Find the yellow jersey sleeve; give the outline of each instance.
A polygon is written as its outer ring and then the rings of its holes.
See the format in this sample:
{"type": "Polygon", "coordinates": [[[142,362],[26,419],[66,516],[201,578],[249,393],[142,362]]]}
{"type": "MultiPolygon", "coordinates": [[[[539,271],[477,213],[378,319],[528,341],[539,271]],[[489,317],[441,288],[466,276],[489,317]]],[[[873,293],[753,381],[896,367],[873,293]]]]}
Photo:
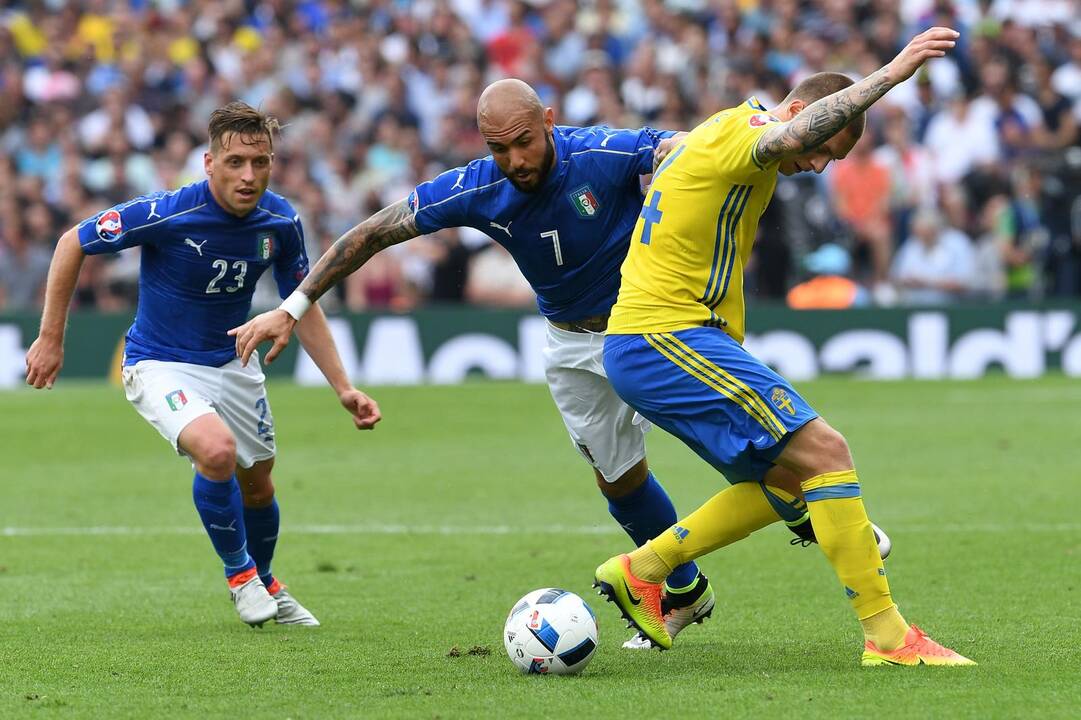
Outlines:
{"type": "Polygon", "coordinates": [[[752,99],[738,107],[722,112],[707,121],[715,126],[710,129],[710,149],[714,154],[716,171],[722,177],[732,182],[743,183],[753,180],[758,174],[773,170],[777,163],[764,164],[759,161],[756,154],[756,147],[763,133],[781,121],[752,99]]]}

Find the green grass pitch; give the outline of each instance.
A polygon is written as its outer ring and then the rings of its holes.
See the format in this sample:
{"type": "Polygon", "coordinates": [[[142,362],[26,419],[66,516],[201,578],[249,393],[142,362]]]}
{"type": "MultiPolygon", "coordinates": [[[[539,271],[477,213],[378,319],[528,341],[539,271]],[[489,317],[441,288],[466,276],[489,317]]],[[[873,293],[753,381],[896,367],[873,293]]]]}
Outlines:
{"type": "MultiPolygon", "coordinates": [[[[323,628],[247,628],[236,619],[216,560],[191,508],[189,468],[128,405],[118,389],[61,382],[54,391],[0,393],[0,718],[266,717],[271,718],[647,717],[937,718],[1078,717],[1081,709],[1081,384],[1057,376],[1036,382],[880,383],[835,379],[802,385],[807,398],[850,439],[871,517],[891,533],[895,552],[887,563],[895,596],[907,617],[981,664],[972,669],[861,669],[858,664],[861,636],[838,584],[819,550],[789,547],[789,533],[776,525],[702,560],[719,596],[713,620],[685,632],[671,653],[621,651],[627,633],[614,610],[589,590],[594,566],[629,544],[609,518],[588,469],[573,451],[544,386],[480,383],[451,387],[375,389],[386,419],[374,433],[357,433],[328,390],[270,386],[281,454],[275,473],[284,522],[275,571],[323,622],[323,628]],[[543,586],[560,586],[586,597],[600,617],[600,648],[584,675],[572,678],[519,676],[504,656],[500,633],[505,615],[519,595],[543,586]],[[476,645],[491,654],[467,654],[476,645]]],[[[656,429],[649,437],[651,464],[684,513],[719,489],[723,480],[680,444],[656,429]]]]}

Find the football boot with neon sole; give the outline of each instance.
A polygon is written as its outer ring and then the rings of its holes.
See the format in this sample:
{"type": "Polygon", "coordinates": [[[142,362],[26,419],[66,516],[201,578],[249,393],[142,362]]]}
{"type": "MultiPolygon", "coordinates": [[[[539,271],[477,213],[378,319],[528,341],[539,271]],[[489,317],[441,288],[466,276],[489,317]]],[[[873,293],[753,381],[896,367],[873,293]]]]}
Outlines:
{"type": "Polygon", "coordinates": [[[265,622],[276,617],[278,613],[278,604],[269,593],[254,568],[229,578],[229,589],[232,600],[241,620],[249,625],[261,627],[265,622]]]}
{"type": "MultiPolygon", "coordinates": [[[[673,641],[680,632],[692,624],[701,624],[712,615],[715,604],[715,593],[707,577],[700,573],[692,590],[679,594],[671,593],[666,587],[662,595],[662,608],[666,628],[673,641]]],[[[623,649],[650,649],[653,644],[639,632],[623,644],[623,649]]]]}
{"type": "Polygon", "coordinates": [[[862,666],[914,666],[918,665],[941,666],[971,666],[977,663],[936,642],[913,624],[905,635],[904,643],[901,647],[891,651],[880,650],[870,641],[866,642],[861,661],[862,666]]]}
{"type": "Polygon", "coordinates": [[[628,555],[623,554],[611,558],[596,569],[594,587],[599,588],[599,594],[606,596],[607,601],[615,603],[623,616],[628,622],[628,627],[635,627],[652,644],[663,649],[670,649],[673,640],[666,627],[662,607],[662,584],[646,582],[634,576],[630,570],[630,560],[628,555]]]}

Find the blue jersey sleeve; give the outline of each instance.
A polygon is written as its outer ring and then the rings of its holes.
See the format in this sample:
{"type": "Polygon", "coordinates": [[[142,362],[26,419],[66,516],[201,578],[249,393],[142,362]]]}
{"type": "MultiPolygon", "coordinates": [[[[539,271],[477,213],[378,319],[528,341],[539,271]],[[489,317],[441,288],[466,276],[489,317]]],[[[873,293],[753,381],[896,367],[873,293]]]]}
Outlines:
{"type": "Polygon", "coordinates": [[[649,127],[638,129],[621,130],[601,129],[606,136],[600,147],[617,152],[627,153],[629,161],[626,165],[627,174],[626,181],[631,182],[638,182],[638,178],[643,175],[648,175],[652,173],[654,152],[661,141],[676,134],[674,131],[662,131],[649,127]]]}
{"type": "Polygon", "coordinates": [[[137,245],[152,243],[156,235],[151,229],[169,220],[177,211],[177,193],[159,192],[138,197],[105,210],[81,222],[77,227],[78,237],[83,250],[87,255],[111,253],[137,245]]]}
{"type": "Polygon", "coordinates": [[[305,247],[303,227],[298,213],[289,206],[291,222],[284,228],[281,234],[282,244],[281,251],[275,257],[273,271],[280,297],[284,299],[290,295],[299,285],[309,272],[309,262],[305,247]]]}
{"type": "Polygon", "coordinates": [[[432,180],[418,185],[408,199],[418,230],[424,235],[443,229],[463,226],[467,224],[468,203],[475,190],[479,189],[477,182],[478,174],[472,166],[465,166],[446,171],[432,180]]]}

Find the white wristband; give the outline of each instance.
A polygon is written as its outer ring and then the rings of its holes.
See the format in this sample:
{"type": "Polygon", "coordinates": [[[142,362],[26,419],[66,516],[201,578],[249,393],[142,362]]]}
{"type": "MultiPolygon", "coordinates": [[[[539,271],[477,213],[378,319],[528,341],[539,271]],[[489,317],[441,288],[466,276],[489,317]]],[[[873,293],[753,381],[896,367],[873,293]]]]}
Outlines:
{"type": "Polygon", "coordinates": [[[298,322],[311,306],[312,302],[306,295],[299,290],[296,290],[287,298],[282,302],[278,309],[283,310],[298,322]]]}

